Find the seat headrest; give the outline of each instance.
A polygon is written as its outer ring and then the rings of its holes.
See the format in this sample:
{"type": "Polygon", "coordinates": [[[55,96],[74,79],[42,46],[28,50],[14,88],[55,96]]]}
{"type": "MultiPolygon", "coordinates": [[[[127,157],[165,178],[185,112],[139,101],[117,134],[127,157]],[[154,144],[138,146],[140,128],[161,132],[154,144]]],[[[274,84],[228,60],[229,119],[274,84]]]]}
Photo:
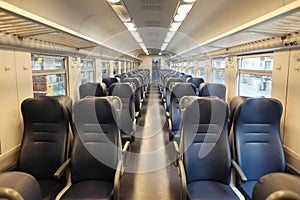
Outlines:
{"type": "Polygon", "coordinates": [[[244,123],[279,123],[282,113],[282,106],[281,102],[275,99],[271,98],[248,98],[239,106],[235,112],[234,117],[234,121],[236,121],[244,123]]]}

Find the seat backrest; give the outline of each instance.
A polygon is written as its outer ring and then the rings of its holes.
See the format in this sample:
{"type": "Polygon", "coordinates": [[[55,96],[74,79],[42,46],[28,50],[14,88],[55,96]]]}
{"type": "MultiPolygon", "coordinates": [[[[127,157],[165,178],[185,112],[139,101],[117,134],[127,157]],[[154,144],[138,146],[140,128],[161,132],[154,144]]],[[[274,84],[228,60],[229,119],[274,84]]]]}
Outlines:
{"type": "Polygon", "coordinates": [[[173,87],[171,89],[170,111],[170,113],[172,124],[172,131],[179,131],[181,126],[181,119],[179,105],[178,106],[180,99],[184,96],[195,96],[196,94],[194,85],[190,83],[174,83],[173,87]]]}
{"type": "Polygon", "coordinates": [[[136,77],[131,77],[129,78],[124,78],[122,81],[122,83],[133,83],[135,86],[135,96],[134,100],[135,104],[135,111],[138,112],[140,111],[140,103],[142,99],[142,95],[141,88],[142,86],[140,80],[136,77]]]}
{"type": "Polygon", "coordinates": [[[212,96],[217,97],[223,100],[224,101],[226,101],[226,86],[224,84],[218,83],[202,83],[201,85],[200,83],[199,96],[205,97],[208,96],[212,96]]]}
{"type": "Polygon", "coordinates": [[[121,131],[127,134],[132,134],[133,123],[135,115],[134,94],[134,88],[132,84],[130,83],[114,83],[109,89],[109,95],[111,96],[115,96],[119,97],[122,103],[121,113],[120,116],[120,120],[118,120],[118,124],[121,131]]]}
{"type": "Polygon", "coordinates": [[[103,83],[84,83],[86,84],[81,84],[79,88],[80,99],[91,96],[97,97],[106,96],[107,89],[105,84],[103,83]]]}
{"type": "Polygon", "coordinates": [[[18,170],[26,172],[38,179],[54,179],[54,173],[62,163],[66,160],[68,136],[69,132],[69,118],[67,109],[56,98],[52,98],[30,98],[23,101],[21,107],[24,124],[24,129],[18,163],[18,170]]]}
{"type": "Polygon", "coordinates": [[[107,89],[113,84],[118,82],[118,79],[115,77],[107,77],[102,80],[102,81],[106,86],[107,89]]]}
{"type": "Polygon", "coordinates": [[[242,96],[237,96],[233,97],[230,101],[230,105],[229,106],[230,110],[229,115],[229,130],[230,132],[233,122],[234,114],[236,110],[245,100],[249,98],[250,97],[242,96]]]}
{"type": "Polygon", "coordinates": [[[194,85],[196,89],[196,94],[199,95],[199,88],[201,83],[204,83],[204,79],[203,78],[195,77],[191,77],[187,79],[187,82],[194,84],[194,85]]]}
{"type": "Polygon", "coordinates": [[[218,181],[226,184],[230,184],[231,159],[229,145],[227,130],[228,113],[227,104],[223,101],[217,98],[201,97],[190,97],[182,97],[179,104],[182,111],[182,126],[180,142],[180,148],[183,153],[183,161],[185,166],[187,181],[187,183],[204,180],[218,181]]]}
{"type": "Polygon", "coordinates": [[[108,96],[106,97],[87,98],[76,101],[74,105],[74,122],[76,131],[71,156],[71,166],[72,182],[74,183],[86,180],[102,180],[109,181],[113,183],[115,171],[120,154],[120,135],[117,123],[121,101],[118,97],[112,97],[108,96]]]}
{"type": "MultiPolygon", "coordinates": [[[[280,120],[282,113],[282,105],[278,100],[270,98],[249,98],[244,101],[237,109],[234,114],[233,126],[234,142],[234,148],[236,160],[244,172],[248,180],[257,180],[264,175],[273,172],[281,172],[285,170],[285,158],[280,136],[280,120]]],[[[238,185],[242,181],[238,180],[238,185]]]]}
{"type": "Polygon", "coordinates": [[[174,83],[179,83],[183,82],[181,78],[177,77],[170,77],[166,79],[165,90],[164,89],[165,93],[164,96],[166,100],[166,111],[169,112],[170,110],[171,93],[171,85],[174,83]]]}

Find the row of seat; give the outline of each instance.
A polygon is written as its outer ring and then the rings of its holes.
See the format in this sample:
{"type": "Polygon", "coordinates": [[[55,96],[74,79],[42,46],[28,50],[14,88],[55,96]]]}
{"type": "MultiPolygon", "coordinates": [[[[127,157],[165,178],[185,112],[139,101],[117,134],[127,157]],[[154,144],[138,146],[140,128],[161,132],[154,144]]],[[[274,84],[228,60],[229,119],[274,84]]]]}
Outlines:
{"type": "Polygon", "coordinates": [[[254,186],[260,178],[264,175],[276,172],[283,172],[287,170],[295,174],[299,175],[299,171],[285,163],[283,150],[280,138],[280,121],[282,110],[281,103],[276,100],[264,98],[251,99],[245,102],[248,98],[239,96],[233,98],[230,102],[230,113],[228,113],[226,101],[226,86],[221,84],[205,83],[193,84],[183,83],[185,81],[201,79],[190,77],[184,80],[183,73],[179,73],[172,70],[165,70],[160,73],[160,85],[162,93],[162,98],[166,108],[166,113],[169,118],[169,136],[171,141],[175,136],[175,148],[181,161],[180,168],[183,181],[183,198],[184,200],[187,196],[192,199],[196,198],[205,199],[231,199],[240,198],[229,188],[231,167],[235,167],[238,175],[236,179],[236,185],[246,199],[251,199],[254,186]],[[232,144],[229,144],[229,133],[232,127],[233,132],[231,135],[232,144]],[[268,160],[268,157],[272,154],[278,155],[276,158],[268,160]],[[210,98],[206,99],[202,96],[218,97],[215,99],[210,98]],[[235,160],[230,161],[232,153],[235,160]],[[181,142],[179,149],[177,142],[181,142]],[[214,191],[217,187],[220,192],[214,191]],[[198,87],[198,95],[195,89],[198,87]],[[196,169],[202,169],[201,172],[196,169]],[[220,181],[223,185],[219,185],[220,181]]]}
{"type": "Polygon", "coordinates": [[[252,199],[252,195],[254,187],[258,180],[265,175],[276,172],[288,172],[300,175],[299,171],[286,163],[284,157],[284,153],[280,137],[280,120],[282,112],[282,107],[280,101],[270,98],[245,98],[235,109],[232,128],[232,143],[233,151],[230,151],[230,147],[228,129],[228,107],[226,102],[217,98],[200,97],[192,96],[184,96],[179,103],[179,107],[181,111],[182,123],[180,131],[179,146],[175,140],[174,145],[177,152],[178,164],[181,176],[183,192],[182,199],[190,198],[191,199],[240,199],[230,185],[231,168],[237,173],[235,185],[246,199],[252,199]]]}
{"type": "Polygon", "coordinates": [[[169,137],[170,141],[174,139],[178,141],[178,137],[180,132],[181,122],[180,111],[178,105],[179,100],[184,96],[214,96],[226,101],[226,87],[224,84],[214,83],[205,83],[203,78],[196,78],[189,75],[180,74],[172,70],[165,70],[160,73],[161,86],[160,84],[161,89],[161,93],[162,99],[166,110],[167,118],[168,116],[169,137]]]}
{"type": "MultiPolygon", "coordinates": [[[[61,103],[57,98],[53,97],[34,98],[26,99],[22,104],[22,113],[24,121],[24,132],[19,157],[16,168],[11,172],[4,173],[5,180],[18,180],[22,182],[28,179],[27,175],[21,175],[15,171],[23,172],[29,174],[36,179],[38,184],[31,180],[31,189],[27,192],[21,192],[28,186],[24,185],[19,191],[24,194],[24,199],[43,199],[52,200],[66,187],[60,199],[94,199],[98,198],[109,199],[113,198],[118,200],[118,181],[124,164],[125,152],[128,151],[129,141],[122,150],[120,131],[118,124],[119,118],[121,114],[121,107],[122,103],[119,97],[106,96],[108,97],[102,97],[86,98],[75,101],[73,109],[73,122],[72,124],[67,110],[67,106],[61,103]],[[71,174],[71,185],[67,185],[67,169],[69,169],[71,174]],[[69,125],[72,125],[74,132],[73,138],[69,130],[69,125]]],[[[11,187],[13,184],[0,183],[1,186],[11,187]]]]}
{"type": "MultiPolygon", "coordinates": [[[[80,86],[80,96],[83,98],[75,102],[73,106],[70,98],[65,96],[53,97],[43,97],[26,99],[22,104],[21,109],[24,121],[24,132],[17,166],[13,167],[13,171],[7,172],[0,174],[0,188],[6,188],[13,189],[20,193],[23,198],[33,200],[37,199],[52,200],[58,197],[62,199],[118,199],[118,195],[119,179],[124,169],[126,162],[126,156],[132,141],[131,135],[134,130],[135,111],[134,100],[136,90],[135,85],[128,81],[124,78],[122,83],[116,82],[111,85],[106,92],[98,95],[97,90],[105,88],[102,84],[84,84],[91,87],[80,86]],[[20,179],[25,184],[21,185],[19,184],[14,187],[11,183],[20,179]],[[70,171],[72,180],[68,181],[68,171],[70,171]],[[11,180],[5,183],[1,180],[11,180]]],[[[141,74],[140,70],[134,74],[141,74]]]]}

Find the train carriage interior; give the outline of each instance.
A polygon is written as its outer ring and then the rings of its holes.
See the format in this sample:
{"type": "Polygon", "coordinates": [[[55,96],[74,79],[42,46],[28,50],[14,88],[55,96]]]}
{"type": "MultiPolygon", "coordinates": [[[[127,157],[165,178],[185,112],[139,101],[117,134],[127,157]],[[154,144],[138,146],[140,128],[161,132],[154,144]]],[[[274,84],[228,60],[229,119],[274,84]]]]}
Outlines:
{"type": "Polygon", "coordinates": [[[174,200],[198,199],[243,200],[300,200],[300,104],[300,0],[84,0],[0,0],[0,199],[17,200],[108,199],[133,200],[148,199],[174,200]]]}

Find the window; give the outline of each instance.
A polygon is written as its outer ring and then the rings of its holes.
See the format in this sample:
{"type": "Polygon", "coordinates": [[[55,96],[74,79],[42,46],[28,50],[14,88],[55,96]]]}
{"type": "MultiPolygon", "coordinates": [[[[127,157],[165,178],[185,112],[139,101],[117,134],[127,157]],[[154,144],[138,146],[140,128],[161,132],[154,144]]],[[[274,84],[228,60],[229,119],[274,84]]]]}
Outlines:
{"type": "Polygon", "coordinates": [[[197,63],[197,76],[203,78],[205,78],[205,61],[203,60],[199,60],[197,63]]]}
{"type": "Polygon", "coordinates": [[[118,71],[118,67],[119,63],[117,62],[113,62],[113,75],[116,75],[118,71]]]}
{"type": "Polygon", "coordinates": [[[106,78],[108,75],[108,68],[109,62],[107,61],[103,61],[102,64],[102,79],[106,78]]]}
{"type": "Polygon", "coordinates": [[[190,61],[188,64],[188,70],[187,74],[192,75],[194,75],[194,61],[190,61]]]}
{"type": "Polygon", "coordinates": [[[31,59],[32,63],[33,77],[33,87],[34,97],[45,96],[53,96],[66,95],[67,93],[66,88],[66,71],[65,66],[66,58],[64,57],[48,56],[32,55],[31,59]]]}
{"type": "Polygon", "coordinates": [[[226,63],[225,59],[214,59],[213,61],[212,59],[211,74],[211,80],[209,80],[213,83],[225,83],[225,63],[226,63]]]}
{"type": "Polygon", "coordinates": [[[272,77],[273,61],[273,57],[269,55],[263,55],[259,56],[243,57],[238,58],[238,95],[243,96],[257,97],[258,96],[271,97],[272,77]]]}
{"type": "Polygon", "coordinates": [[[94,62],[95,61],[91,60],[82,59],[81,62],[81,82],[82,84],[87,83],[93,83],[95,80],[95,67],[94,62]]]}

